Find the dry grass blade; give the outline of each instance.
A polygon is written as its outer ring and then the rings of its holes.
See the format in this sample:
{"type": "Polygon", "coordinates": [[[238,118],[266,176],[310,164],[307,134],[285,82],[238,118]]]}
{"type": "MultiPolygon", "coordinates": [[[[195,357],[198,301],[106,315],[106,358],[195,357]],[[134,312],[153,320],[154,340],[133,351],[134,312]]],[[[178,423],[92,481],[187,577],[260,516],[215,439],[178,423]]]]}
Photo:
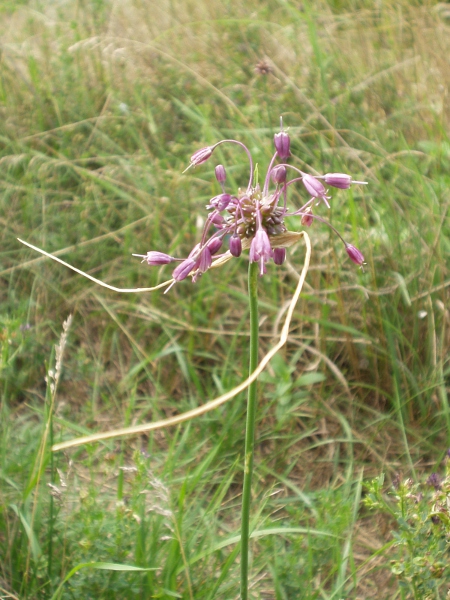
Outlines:
{"type": "Polygon", "coordinates": [[[154,422],[90,435],[57,444],[52,447],[53,452],[102,440],[143,433],[154,430],[164,428],[184,422],[211,411],[225,403],[247,388],[251,383],[255,381],[273,357],[287,342],[290,324],[296,305],[300,296],[309,266],[311,254],[311,243],[309,237],[304,231],[297,235],[304,238],[306,247],[306,253],[304,263],[298,283],[290,303],[278,343],[265,355],[254,372],[244,381],[230,391],[197,408],[172,417],[154,422]]]}

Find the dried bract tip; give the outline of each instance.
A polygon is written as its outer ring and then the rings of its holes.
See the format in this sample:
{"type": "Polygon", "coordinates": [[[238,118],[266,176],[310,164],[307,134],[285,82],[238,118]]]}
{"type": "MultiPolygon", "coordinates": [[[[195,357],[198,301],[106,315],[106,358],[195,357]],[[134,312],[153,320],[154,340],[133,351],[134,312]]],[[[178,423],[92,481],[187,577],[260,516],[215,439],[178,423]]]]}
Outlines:
{"type": "Polygon", "coordinates": [[[364,265],[364,257],[362,253],[354,246],[350,244],[346,244],[345,248],[348,255],[351,260],[356,264],[360,266],[364,265]]]}

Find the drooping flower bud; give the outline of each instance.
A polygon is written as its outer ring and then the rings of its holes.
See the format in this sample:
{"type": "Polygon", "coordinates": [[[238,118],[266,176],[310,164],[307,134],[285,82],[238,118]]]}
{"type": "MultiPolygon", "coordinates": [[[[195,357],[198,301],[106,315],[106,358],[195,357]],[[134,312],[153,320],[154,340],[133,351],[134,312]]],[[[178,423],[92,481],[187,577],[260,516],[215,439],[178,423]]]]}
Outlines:
{"type": "Polygon", "coordinates": [[[195,268],[196,260],[192,258],[188,258],[181,262],[174,270],[172,274],[173,279],[178,282],[184,280],[191,272],[195,268]]]}
{"type": "Polygon", "coordinates": [[[283,160],[287,159],[290,155],[290,139],[289,135],[285,132],[282,131],[274,135],[274,144],[279,157],[283,160]]]}
{"type": "Polygon", "coordinates": [[[272,181],[276,184],[281,184],[285,182],[287,173],[286,167],[282,165],[277,165],[272,169],[271,174],[272,181]]]}
{"type": "Polygon", "coordinates": [[[163,265],[168,264],[174,261],[174,257],[164,253],[157,251],[150,251],[145,255],[132,254],[135,256],[143,258],[142,262],[146,261],[148,265],[153,266],[163,265]]]}
{"type": "Polygon", "coordinates": [[[213,147],[204,147],[193,154],[190,159],[191,165],[195,166],[203,163],[207,161],[211,156],[213,151],[213,147]]]}
{"type": "Polygon", "coordinates": [[[343,189],[347,189],[353,184],[367,184],[367,182],[357,181],[353,181],[350,175],[339,173],[327,173],[323,178],[326,184],[336,188],[343,189]]]}
{"type": "Polygon", "coordinates": [[[360,266],[364,265],[364,257],[362,253],[354,246],[350,244],[346,244],[345,248],[348,255],[351,260],[356,264],[360,266]]]}
{"type": "Polygon", "coordinates": [[[241,255],[242,251],[242,243],[241,238],[237,235],[233,234],[230,238],[229,242],[229,246],[230,252],[233,256],[238,257],[241,255]]]}
{"type": "Polygon", "coordinates": [[[225,169],[223,165],[220,164],[215,167],[215,174],[217,181],[221,184],[225,182],[226,178],[226,173],[225,169]]]}
{"type": "Polygon", "coordinates": [[[219,250],[222,245],[222,238],[216,237],[215,238],[211,238],[207,243],[208,246],[211,254],[213,255],[219,250]]]}
{"type": "Polygon", "coordinates": [[[273,260],[276,265],[281,265],[285,262],[286,258],[286,249],[281,247],[278,247],[273,249],[273,260]]]}

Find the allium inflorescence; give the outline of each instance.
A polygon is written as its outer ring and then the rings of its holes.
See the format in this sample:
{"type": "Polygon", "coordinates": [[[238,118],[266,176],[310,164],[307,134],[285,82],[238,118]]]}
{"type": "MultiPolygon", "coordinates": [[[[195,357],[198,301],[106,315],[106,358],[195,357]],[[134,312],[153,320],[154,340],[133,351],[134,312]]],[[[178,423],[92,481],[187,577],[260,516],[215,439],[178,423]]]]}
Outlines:
{"type": "Polygon", "coordinates": [[[246,153],[249,160],[250,172],[248,186],[244,189],[240,187],[235,195],[225,192],[226,172],[223,165],[216,165],[215,176],[222,189],[221,193],[211,199],[205,208],[209,211],[204,225],[201,240],[193,249],[187,258],[179,259],[157,251],[151,251],[144,255],[134,255],[140,257],[150,265],[164,265],[175,261],[179,262],[172,274],[175,283],[191,276],[194,282],[211,267],[212,261],[227,254],[237,257],[241,254],[243,247],[249,248],[249,261],[259,263],[260,275],[266,274],[266,264],[271,260],[277,265],[282,265],[286,256],[286,249],[277,237],[287,232],[284,220],[286,216],[301,216],[302,226],[310,226],[315,219],[327,224],[344,243],[347,254],[354,263],[360,266],[364,265],[364,256],[355,246],[348,244],[336,230],[322,217],[314,214],[314,207],[322,202],[329,208],[330,197],[322,182],[335,188],[346,189],[353,184],[363,184],[367,182],[355,181],[349,175],[340,173],[329,173],[323,176],[312,176],[285,162],[291,155],[289,134],[283,130],[281,122],[281,131],[274,136],[275,152],[269,164],[262,189],[258,182],[253,183],[254,176],[253,161],[249,150],[242,142],[231,139],[222,140],[213,145],[201,149],[193,154],[188,168],[199,165],[207,161],[219,145],[227,143],[238,144],[246,153]],[[300,209],[289,211],[287,207],[287,194],[291,185],[301,182],[311,198],[300,209]],[[228,244],[228,252],[218,254],[224,243],[228,244]],[[288,171],[294,172],[294,177],[288,181],[288,171]],[[277,159],[283,161],[276,164],[277,159]]]}

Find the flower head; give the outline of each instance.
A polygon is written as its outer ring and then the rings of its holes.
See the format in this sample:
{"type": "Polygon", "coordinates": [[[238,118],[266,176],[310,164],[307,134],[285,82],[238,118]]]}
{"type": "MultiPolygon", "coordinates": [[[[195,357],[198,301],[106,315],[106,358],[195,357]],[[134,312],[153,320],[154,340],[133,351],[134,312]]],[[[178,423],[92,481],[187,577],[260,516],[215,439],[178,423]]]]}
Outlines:
{"type": "Polygon", "coordinates": [[[250,168],[248,186],[231,193],[225,192],[226,174],[225,167],[220,164],[215,167],[215,177],[221,188],[221,193],[211,198],[206,206],[208,213],[203,229],[200,242],[194,247],[187,258],[176,258],[161,252],[151,251],[144,255],[137,255],[150,265],[161,265],[179,261],[172,274],[174,282],[178,282],[190,276],[194,282],[213,265],[213,260],[231,256],[239,257],[244,249],[249,249],[249,261],[259,263],[260,275],[267,273],[267,266],[271,261],[280,266],[285,260],[288,233],[284,221],[286,216],[300,216],[302,225],[311,226],[316,220],[329,226],[344,243],[347,254],[353,262],[360,266],[364,265],[364,257],[356,247],[344,241],[341,235],[322,217],[313,213],[313,204],[321,200],[329,207],[327,190],[321,180],[335,188],[346,189],[352,184],[365,182],[353,181],[351,176],[339,173],[329,173],[323,176],[312,176],[284,162],[290,155],[290,137],[283,129],[281,121],[281,131],[274,136],[275,152],[270,162],[262,185],[254,184],[253,161],[249,150],[242,142],[235,140],[223,140],[199,150],[192,155],[189,166],[200,165],[208,160],[217,146],[226,143],[238,145],[247,154],[250,168]],[[287,198],[291,186],[301,180],[310,197],[301,208],[288,213],[287,198]],[[220,253],[224,239],[228,240],[228,251],[220,253]],[[294,172],[294,178],[288,179],[288,172],[294,172]]]}

